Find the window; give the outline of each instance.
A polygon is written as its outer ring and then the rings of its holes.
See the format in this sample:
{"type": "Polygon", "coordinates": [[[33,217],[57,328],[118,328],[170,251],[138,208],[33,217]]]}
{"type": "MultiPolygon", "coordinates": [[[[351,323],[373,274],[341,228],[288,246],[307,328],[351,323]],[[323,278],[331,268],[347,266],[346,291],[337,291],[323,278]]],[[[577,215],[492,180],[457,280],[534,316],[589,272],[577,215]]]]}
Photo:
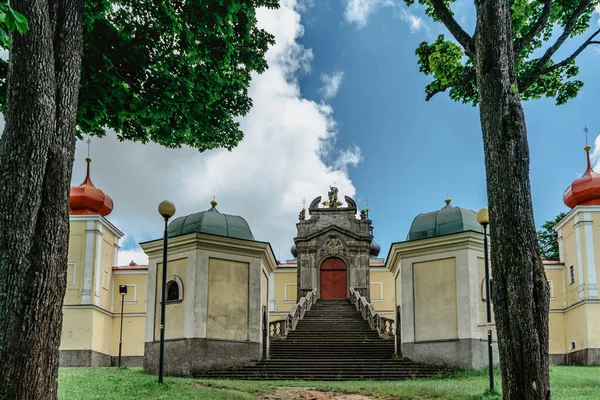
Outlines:
{"type": "Polygon", "coordinates": [[[179,287],[177,283],[178,282],[172,281],[167,285],[167,301],[174,301],[179,300],[179,287]]]}
{"type": "Polygon", "coordinates": [[[569,285],[574,284],[575,280],[574,271],[574,266],[572,263],[569,267],[569,285]]]}
{"type": "Polygon", "coordinates": [[[104,288],[102,289],[108,290],[109,286],[109,272],[106,270],[104,270],[102,287],[104,288]]]}
{"type": "Polygon", "coordinates": [[[180,278],[176,276],[172,276],[168,278],[166,286],[166,299],[167,303],[172,302],[178,302],[183,300],[183,286],[182,282],[180,278]]]}
{"type": "MultiPolygon", "coordinates": [[[[485,277],[482,281],[481,286],[481,299],[484,303],[485,302],[487,301],[486,294],[486,282],[485,277]]],[[[493,303],[493,292],[492,287],[493,283],[493,279],[490,279],[490,298],[493,303]]]]}
{"type": "Polygon", "coordinates": [[[575,341],[571,341],[570,345],[570,349],[571,351],[576,349],[576,346],[575,341]]]}
{"type": "Polygon", "coordinates": [[[67,266],[67,284],[73,285],[77,282],[75,282],[76,278],[76,263],[68,263],[67,266]]]}

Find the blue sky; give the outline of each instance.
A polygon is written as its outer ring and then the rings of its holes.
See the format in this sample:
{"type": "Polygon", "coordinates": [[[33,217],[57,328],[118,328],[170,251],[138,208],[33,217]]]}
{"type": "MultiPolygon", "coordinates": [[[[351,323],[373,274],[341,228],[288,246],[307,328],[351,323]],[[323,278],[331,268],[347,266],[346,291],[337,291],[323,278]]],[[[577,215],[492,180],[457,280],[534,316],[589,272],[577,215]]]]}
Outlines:
{"type": "MultiPolygon", "coordinates": [[[[453,102],[442,92],[426,103],[423,89],[430,79],[419,72],[414,50],[422,40],[432,40],[445,29],[431,22],[418,7],[406,8],[403,3],[388,0],[282,0],[280,10],[258,10],[259,25],[275,35],[277,43],[268,53],[269,70],[253,78],[249,91],[254,103],[252,111],[240,121],[246,139],[232,152],[221,150],[200,153],[192,149],[165,149],[153,144],[120,143],[110,131],[104,139],[94,139],[91,150],[93,182],[112,197],[116,207],[108,218],[125,233],[119,264],[146,260],[137,243],[161,237],[162,225],[155,206],[166,197],[177,204],[177,217],[210,208],[209,201],[216,196],[219,211],[245,217],[257,239],[270,242],[278,259],[291,258],[289,250],[296,232],[295,225],[303,200],[326,195],[329,185],[339,186],[340,195],[351,195],[363,209],[368,198],[377,241],[385,257],[392,242],[404,241],[414,216],[441,208],[449,195],[454,205],[475,210],[486,205],[486,194],[482,142],[477,108],[453,102]]],[[[580,76],[585,85],[578,98],[558,108],[551,99],[538,100],[525,104],[531,154],[531,177],[536,225],[567,209],[561,200],[564,189],[585,170],[583,126],[588,125],[591,145],[600,132],[599,108],[600,102],[600,50],[589,49],[579,57],[580,76]]],[[[72,184],[77,185],[84,179],[86,146],[78,142],[72,184]]],[[[472,29],[473,11],[470,1],[462,0],[454,6],[457,19],[472,29]]],[[[563,56],[584,39],[577,38],[562,51],[563,56]]],[[[598,13],[591,23],[598,27],[598,13]]]]}
{"type": "MultiPolygon", "coordinates": [[[[343,71],[343,78],[337,96],[330,101],[339,125],[338,143],[341,147],[356,144],[361,150],[363,161],[348,173],[357,190],[356,199],[368,197],[377,240],[382,246],[383,254],[391,242],[404,240],[414,215],[441,208],[448,194],[455,205],[476,210],[486,204],[484,162],[478,108],[451,101],[445,93],[438,94],[429,102],[424,101],[424,87],[430,79],[419,72],[414,50],[421,41],[434,39],[445,28],[432,22],[417,9],[409,11],[426,22],[418,32],[411,32],[410,24],[402,20],[397,7],[382,7],[369,16],[364,28],[344,19],[345,2],[337,1],[316,2],[301,15],[307,22],[305,34],[299,41],[314,52],[313,73],[301,77],[301,91],[308,99],[319,99],[320,74],[343,71]]],[[[556,106],[552,99],[537,100],[525,104],[531,154],[531,177],[536,225],[540,224],[567,209],[562,200],[562,192],[585,168],[583,126],[588,125],[590,142],[600,133],[599,109],[600,103],[600,55],[589,48],[579,59],[580,76],[585,85],[578,98],[563,106],[556,106]]],[[[580,39],[568,46],[573,47],[580,39]]]]}

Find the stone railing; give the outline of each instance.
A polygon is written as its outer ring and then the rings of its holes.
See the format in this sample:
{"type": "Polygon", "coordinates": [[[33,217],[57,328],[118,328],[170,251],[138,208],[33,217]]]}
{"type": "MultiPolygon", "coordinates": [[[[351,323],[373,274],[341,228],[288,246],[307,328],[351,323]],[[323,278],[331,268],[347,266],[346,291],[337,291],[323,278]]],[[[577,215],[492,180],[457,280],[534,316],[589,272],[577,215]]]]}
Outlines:
{"type": "Polygon", "coordinates": [[[381,316],[375,311],[372,305],[368,302],[367,298],[362,295],[360,289],[350,288],[350,289],[350,297],[351,301],[355,306],[357,310],[361,312],[363,319],[367,320],[371,328],[372,329],[376,329],[381,337],[387,339],[392,339],[395,334],[395,320],[381,316]]]}
{"type": "Polygon", "coordinates": [[[292,307],[286,318],[273,321],[269,323],[269,336],[272,338],[286,337],[288,332],[295,329],[299,320],[303,319],[306,312],[310,310],[310,309],[317,299],[317,289],[313,289],[306,292],[305,296],[301,297],[299,301],[292,307]]]}

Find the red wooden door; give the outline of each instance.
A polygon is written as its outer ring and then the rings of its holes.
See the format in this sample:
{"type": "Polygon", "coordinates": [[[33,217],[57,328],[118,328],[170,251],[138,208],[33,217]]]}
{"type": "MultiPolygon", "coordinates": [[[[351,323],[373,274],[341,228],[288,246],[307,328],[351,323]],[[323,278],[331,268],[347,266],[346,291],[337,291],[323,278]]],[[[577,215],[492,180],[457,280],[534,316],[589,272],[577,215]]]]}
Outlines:
{"type": "Polygon", "coordinates": [[[347,298],[347,268],[344,262],[338,258],[329,258],[322,263],[320,270],[320,298],[325,299],[340,299],[347,298]]]}

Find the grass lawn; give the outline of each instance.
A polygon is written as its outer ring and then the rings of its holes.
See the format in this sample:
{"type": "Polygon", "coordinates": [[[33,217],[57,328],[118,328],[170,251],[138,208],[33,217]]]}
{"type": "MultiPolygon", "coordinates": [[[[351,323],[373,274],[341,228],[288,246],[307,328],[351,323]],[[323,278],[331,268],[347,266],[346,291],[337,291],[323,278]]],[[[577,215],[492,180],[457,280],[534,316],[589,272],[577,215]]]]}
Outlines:
{"type": "MultiPolygon", "coordinates": [[[[328,382],[290,381],[248,381],[216,380],[166,377],[163,385],[156,384],[156,376],[144,374],[140,368],[125,369],[92,367],[90,368],[60,368],[59,373],[59,400],[128,399],[150,400],[159,399],[194,399],[233,400],[256,399],[262,394],[274,393],[278,387],[300,387],[328,392],[355,393],[390,399],[496,399],[500,397],[483,395],[488,383],[486,371],[464,372],[451,377],[402,381],[350,381],[328,382]]],[[[552,399],[600,399],[600,367],[551,366],[552,399]]],[[[500,387],[500,376],[496,375],[496,385],[500,387]]]]}

